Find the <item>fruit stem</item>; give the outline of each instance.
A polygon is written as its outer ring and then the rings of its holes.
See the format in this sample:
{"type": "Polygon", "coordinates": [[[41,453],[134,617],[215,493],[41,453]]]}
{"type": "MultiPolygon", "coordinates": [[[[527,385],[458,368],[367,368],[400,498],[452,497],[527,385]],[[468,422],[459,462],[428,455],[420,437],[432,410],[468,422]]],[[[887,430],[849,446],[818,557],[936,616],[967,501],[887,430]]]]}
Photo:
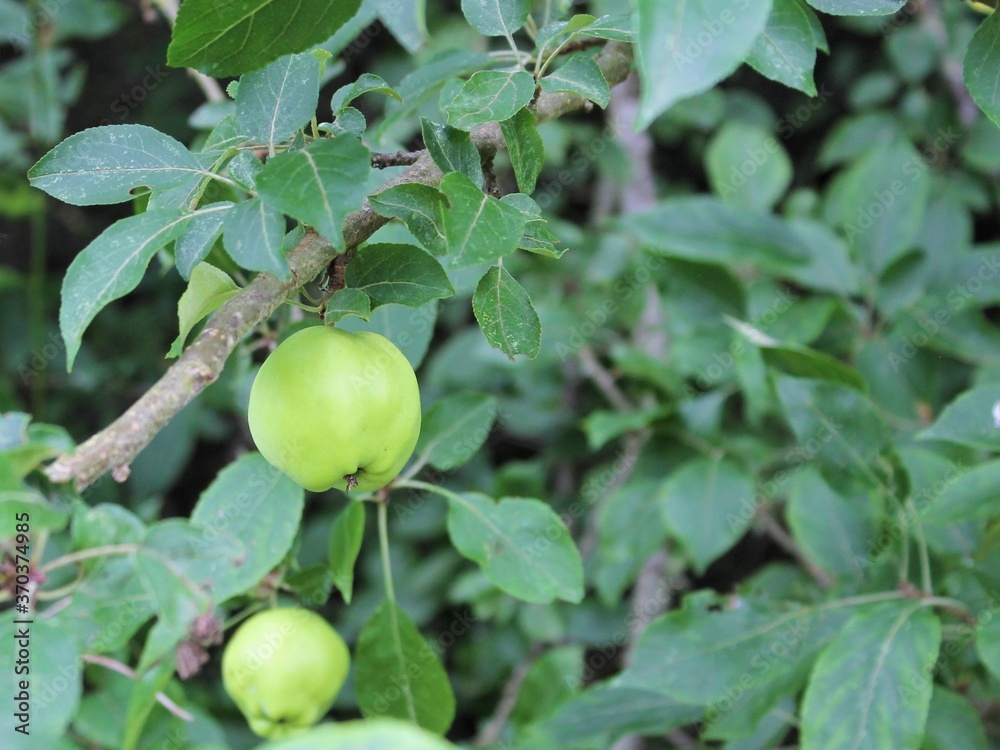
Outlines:
{"type": "Polygon", "coordinates": [[[378,526],[381,556],[387,601],[395,605],[395,596],[392,576],[387,525],[387,511],[388,505],[386,496],[379,497],[378,508],[378,526]]]}

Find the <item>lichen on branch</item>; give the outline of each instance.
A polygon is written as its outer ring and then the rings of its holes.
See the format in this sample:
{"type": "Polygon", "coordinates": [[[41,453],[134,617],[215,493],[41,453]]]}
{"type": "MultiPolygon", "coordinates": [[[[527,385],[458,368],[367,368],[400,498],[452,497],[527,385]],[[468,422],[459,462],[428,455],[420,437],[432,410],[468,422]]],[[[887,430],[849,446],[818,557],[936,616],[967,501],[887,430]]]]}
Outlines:
{"type": "MultiPolygon", "coordinates": [[[[258,274],[249,285],[212,315],[201,332],[181,356],[150,389],[110,425],[81,444],[71,453],[63,455],[45,469],[46,476],[55,483],[75,482],[78,489],[83,489],[109,471],[123,479],[133,459],[173,417],[219,376],[228,358],[240,340],[266,319],[296,290],[314,279],[327,268],[339,252],[314,232],[308,232],[286,256],[292,272],[289,280],[283,281],[266,272],[258,274]]],[[[599,54],[597,60],[609,84],[613,86],[625,80],[631,69],[633,54],[631,45],[610,41],[599,54]]],[[[363,207],[346,217],[343,229],[347,249],[356,248],[389,220],[374,213],[366,200],[363,207]]],[[[534,111],[539,123],[585,108],[588,102],[583,96],[565,93],[543,93],[535,100],[534,111]]],[[[386,183],[383,189],[405,183],[438,184],[443,176],[425,150],[404,173],[386,183]]],[[[490,158],[505,145],[497,124],[488,124],[472,132],[473,141],[485,159],[490,158]]]]}

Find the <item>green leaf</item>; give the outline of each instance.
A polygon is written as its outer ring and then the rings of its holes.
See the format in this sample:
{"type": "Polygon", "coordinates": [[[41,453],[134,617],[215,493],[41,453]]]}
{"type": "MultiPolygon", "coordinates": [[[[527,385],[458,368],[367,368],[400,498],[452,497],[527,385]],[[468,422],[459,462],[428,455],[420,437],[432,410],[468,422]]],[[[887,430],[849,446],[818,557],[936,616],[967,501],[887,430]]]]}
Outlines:
{"type": "Polygon", "coordinates": [[[461,554],[479,564],[487,578],[502,590],[524,601],[543,604],[559,599],[574,603],[581,601],[583,594],[583,569],[579,553],[561,518],[547,505],[539,500],[518,498],[504,498],[497,504],[492,498],[476,493],[449,493],[445,495],[449,501],[448,530],[453,543],[461,554]]]}
{"type": "Polygon", "coordinates": [[[530,11],[531,3],[527,0],[462,0],[461,4],[463,13],[470,24],[474,28],[480,33],[487,36],[511,36],[523,26],[530,11]]]}
{"type": "Polygon", "coordinates": [[[382,305],[394,303],[417,308],[431,300],[449,297],[455,293],[446,273],[437,260],[425,251],[412,245],[394,244],[376,244],[363,246],[346,269],[346,283],[349,288],[360,289],[370,297],[372,310],[382,305]]]}
{"type": "Polygon", "coordinates": [[[466,463],[481,447],[489,435],[498,413],[498,403],[493,396],[476,393],[467,393],[446,397],[436,402],[423,417],[416,453],[430,465],[442,471],[450,471],[466,463]]]}
{"type": "Polygon", "coordinates": [[[841,492],[831,486],[815,468],[807,466],[797,472],[791,484],[786,513],[789,526],[803,553],[811,560],[828,572],[844,576],[857,576],[864,572],[858,561],[867,562],[867,555],[879,532],[879,515],[866,491],[841,492]]]}
{"type": "Polygon", "coordinates": [[[753,47],[757,37],[764,30],[771,8],[771,0],[748,3],[741,0],[702,0],[697,3],[665,3],[660,0],[636,0],[637,16],[637,66],[642,84],[642,98],[636,126],[645,129],[657,117],[678,101],[707,90],[736,70],[753,47]]]}
{"type": "Polygon", "coordinates": [[[994,518],[1000,508],[1000,460],[991,460],[974,467],[947,483],[925,512],[925,519],[932,523],[942,523],[959,520],[982,518],[994,518]]]}
{"type": "MultiPolygon", "coordinates": [[[[791,183],[793,175],[792,163],[784,148],[775,136],[755,126],[738,121],[724,124],[710,142],[705,153],[705,163],[712,189],[729,205],[768,212],[782,197],[791,183]]],[[[794,5],[796,0],[787,0],[794,5]]]]}
{"type": "Polygon", "coordinates": [[[357,138],[345,135],[332,140],[322,139],[313,142],[303,150],[282,153],[269,160],[257,178],[258,191],[269,205],[313,227],[338,250],[344,250],[342,225],[347,214],[360,207],[367,191],[367,183],[371,170],[371,154],[357,138]]]}
{"type": "Polygon", "coordinates": [[[314,57],[308,53],[282,56],[262,69],[242,75],[236,97],[236,123],[240,130],[250,138],[273,149],[274,145],[283,142],[310,121],[316,112],[320,81],[319,65],[314,57]]]}
{"type": "Polygon", "coordinates": [[[966,697],[936,684],[933,691],[926,724],[926,732],[921,750],[951,750],[956,747],[965,750],[987,750],[988,746],[986,734],[981,716],[966,697]]]}
{"type": "Polygon", "coordinates": [[[502,266],[493,266],[484,275],[477,286],[472,299],[474,313],[481,329],[492,346],[502,351],[512,360],[520,353],[532,359],[538,355],[541,338],[541,322],[526,291],[502,266]]]}
{"type": "Polygon", "coordinates": [[[430,121],[421,117],[421,126],[424,143],[435,163],[444,173],[459,172],[468,176],[477,187],[482,188],[484,183],[482,160],[479,152],[473,143],[470,134],[466,131],[430,121]]]}
{"type": "Polygon", "coordinates": [[[426,0],[371,0],[378,11],[379,18],[400,45],[404,47],[411,55],[421,50],[429,37],[426,22],[426,0]]]}
{"type": "Polygon", "coordinates": [[[554,21],[541,28],[535,36],[535,45],[538,50],[543,50],[556,40],[569,41],[583,29],[593,24],[598,20],[595,16],[588,14],[575,14],[567,21],[554,21]]]}
{"type": "Polygon", "coordinates": [[[817,92],[814,80],[814,69],[816,61],[816,45],[812,31],[812,23],[807,11],[798,0],[773,0],[773,6],[765,28],[758,37],[747,59],[747,63],[764,76],[814,97],[817,92]]]}
{"type": "Polygon", "coordinates": [[[519,188],[524,195],[534,192],[537,181],[545,162],[544,144],[536,126],[536,118],[528,108],[523,108],[511,118],[500,122],[500,126],[508,151],[519,188]]]}
{"type": "Polygon", "coordinates": [[[132,189],[142,185],[154,190],[191,186],[206,177],[214,158],[210,155],[192,153],[176,140],[150,127],[139,125],[111,125],[84,130],[67,138],[42,157],[28,172],[31,184],[64,202],[79,205],[112,204],[132,200],[132,189]]]}
{"type": "Polygon", "coordinates": [[[717,198],[697,195],[663,200],[649,211],[629,215],[623,226],[641,240],[652,251],[665,256],[721,265],[751,264],[780,273],[787,269],[800,267],[805,258],[801,239],[785,221],[771,214],[730,207],[717,198]]]}
{"type": "Polygon", "coordinates": [[[662,735],[673,729],[700,721],[705,710],[701,707],[680,703],[659,692],[621,686],[612,682],[597,683],[561,706],[543,725],[561,746],[576,747],[613,747],[617,740],[628,733],[649,736],[662,735]],[[597,744],[596,738],[603,740],[597,744]]]}
{"type": "Polygon", "coordinates": [[[548,92],[568,92],[580,95],[604,108],[610,103],[610,88],[604,75],[599,66],[592,57],[581,54],[575,54],[568,57],[565,63],[555,71],[540,80],[542,90],[548,92]]]}
{"type": "Polygon", "coordinates": [[[192,67],[216,77],[235,76],[260,68],[283,55],[301,52],[329,38],[358,11],[362,0],[340,0],[332,3],[325,0],[302,0],[291,6],[278,0],[233,0],[224,4],[212,0],[185,0],[178,12],[167,54],[167,63],[173,67],[192,67]]]}
{"type": "Polygon", "coordinates": [[[967,390],[949,404],[931,426],[917,435],[918,439],[933,440],[942,440],[957,443],[971,447],[992,450],[1000,449],[1000,384],[986,384],[967,390]]]}
{"type": "Polygon", "coordinates": [[[210,546],[214,535],[224,532],[236,537],[244,543],[246,555],[238,566],[224,571],[212,579],[212,595],[217,604],[250,590],[260,582],[286,555],[299,528],[304,502],[304,492],[301,487],[268,463],[257,453],[246,453],[223,469],[200,497],[191,514],[191,521],[203,529],[203,546],[210,546]]]}
{"type": "Polygon", "coordinates": [[[977,104],[994,122],[1000,125],[1000,67],[998,61],[997,49],[1000,44],[1000,15],[992,12],[981,24],[969,43],[964,60],[964,79],[970,93],[977,104]]]}
{"type": "Polygon", "coordinates": [[[194,268],[206,258],[221,233],[226,214],[225,209],[231,208],[236,204],[229,202],[217,202],[206,205],[191,219],[182,235],[175,241],[174,252],[176,266],[183,279],[189,280],[194,268]]]}
{"type": "Polygon", "coordinates": [[[820,11],[834,15],[862,16],[867,15],[890,15],[900,10],[907,0],[806,0],[810,5],[820,11]]]}
{"type": "Polygon", "coordinates": [[[408,616],[392,602],[386,601],[378,609],[359,634],[355,656],[355,674],[358,703],[365,718],[390,717],[405,719],[423,728],[442,734],[450,727],[455,715],[455,698],[443,667],[431,645],[425,640],[408,616]]]}
{"type": "Polygon", "coordinates": [[[7,677],[3,695],[9,704],[0,721],[0,728],[9,747],[27,750],[47,750],[55,747],[64,736],[79,707],[83,683],[83,671],[80,662],[80,651],[72,633],[52,620],[35,617],[33,623],[26,625],[14,622],[15,618],[9,609],[0,628],[0,636],[9,645],[0,652],[0,666],[7,677]],[[20,680],[29,682],[26,692],[30,697],[28,736],[15,732],[15,727],[23,723],[15,714],[20,706],[14,699],[21,689],[20,680]],[[15,674],[16,661],[19,657],[19,643],[15,639],[22,628],[29,630],[27,647],[30,653],[29,673],[15,674]]]}
{"type": "Polygon", "coordinates": [[[239,288],[229,275],[212,265],[205,263],[200,263],[194,268],[187,288],[178,302],[179,335],[173,343],[166,357],[171,358],[179,356],[183,350],[188,334],[196,324],[238,293],[239,288]]]}
{"type": "Polygon", "coordinates": [[[741,538],[753,521],[756,492],[754,480],[745,470],[730,460],[700,458],[687,463],[672,473],[660,488],[661,509],[666,527],[682,544],[692,559],[696,571],[702,572],[741,538]]]}
{"type": "Polygon", "coordinates": [[[921,747],[933,684],[930,678],[941,642],[941,625],[933,611],[919,602],[890,602],[856,613],[821,654],[813,670],[802,707],[801,741],[803,750],[817,750],[835,747],[851,747],[860,750],[881,750],[887,747],[916,750],[921,747]]]}
{"type": "Polygon", "coordinates": [[[589,413],[583,420],[583,429],[587,439],[588,445],[593,452],[599,450],[611,440],[626,434],[642,430],[670,411],[669,407],[657,406],[645,409],[630,411],[595,410],[589,413]]]}
{"type": "Polygon", "coordinates": [[[400,219],[423,246],[439,256],[447,253],[448,247],[444,229],[447,200],[441,192],[433,187],[416,183],[408,183],[391,187],[369,196],[369,202],[373,210],[381,216],[400,219]]]}
{"type": "Polygon", "coordinates": [[[370,321],[372,309],[371,300],[365,292],[359,289],[351,289],[345,288],[337,291],[329,300],[324,315],[324,321],[328,324],[335,323],[350,315],[356,316],[365,321],[370,321]]]}
{"type": "Polygon", "coordinates": [[[343,111],[349,104],[362,95],[373,92],[382,94],[402,102],[400,95],[379,76],[371,73],[364,73],[353,83],[343,86],[336,91],[331,100],[331,110],[335,115],[343,111]]]}
{"type": "Polygon", "coordinates": [[[835,603],[813,607],[801,607],[784,612],[768,610],[742,599],[716,606],[716,596],[707,593],[686,595],[682,609],[673,611],[654,620],[639,639],[630,666],[616,680],[621,686],[655,691],[684,703],[706,706],[716,714],[729,702],[734,702],[733,692],[739,685],[745,690],[747,680],[758,689],[808,667],[815,653],[840,628],[848,613],[835,603]]]}
{"type": "Polygon", "coordinates": [[[408,723],[385,719],[325,723],[288,739],[265,743],[259,746],[259,750],[387,750],[394,749],[417,750],[455,750],[455,746],[408,723]]]}
{"type": "Polygon", "coordinates": [[[364,535],[366,510],[364,502],[350,502],[347,506],[334,520],[328,543],[328,554],[329,568],[334,584],[341,593],[345,603],[350,604],[352,598],[355,564],[360,551],[364,535]]]}
{"type": "Polygon", "coordinates": [[[870,464],[887,442],[889,431],[879,412],[869,399],[855,389],[837,383],[782,377],[777,378],[776,389],[786,415],[798,442],[796,451],[806,459],[815,461],[832,469],[853,469],[870,475],[870,464]]]}
{"type": "Polygon", "coordinates": [[[828,198],[827,213],[830,223],[842,229],[857,258],[879,275],[915,245],[931,189],[930,173],[921,154],[908,142],[897,141],[891,144],[874,148],[835,179],[828,198]]]}
{"type": "Polygon", "coordinates": [[[449,125],[465,130],[471,130],[480,125],[492,122],[497,122],[511,118],[523,107],[529,104],[534,95],[535,83],[531,74],[524,71],[511,72],[489,71],[481,71],[474,74],[463,86],[454,100],[444,108],[449,117],[449,125]]]}
{"type": "Polygon", "coordinates": [[[280,210],[267,201],[254,197],[233,207],[226,212],[223,224],[223,244],[230,257],[243,268],[254,271],[267,271],[282,279],[290,279],[290,269],[285,256],[284,240],[285,234],[285,220],[280,210]]]}
{"type": "Polygon", "coordinates": [[[448,264],[453,268],[463,268],[497,261],[515,251],[524,232],[526,220],[521,211],[485,194],[465,175],[458,173],[448,173],[441,182],[441,189],[450,204],[450,210],[445,212],[444,223],[448,246],[448,264]]]}
{"type": "Polygon", "coordinates": [[[766,363],[771,366],[797,377],[831,381],[849,386],[863,393],[867,391],[867,383],[863,376],[855,369],[822,352],[809,347],[793,343],[782,344],[753,326],[724,315],[725,322],[759,348],[766,363]]]}
{"type": "Polygon", "coordinates": [[[592,23],[581,30],[582,35],[622,42],[633,43],[635,38],[632,13],[624,13],[615,15],[605,15],[600,17],[592,23]]]}
{"type": "Polygon", "coordinates": [[[125,730],[121,746],[122,750],[134,750],[138,745],[140,738],[152,712],[157,703],[157,694],[167,688],[176,668],[175,660],[167,659],[137,680],[131,692],[125,714],[125,730]]]}
{"type": "Polygon", "coordinates": [[[174,209],[160,209],[121,219],[106,229],[80,252],[70,265],[63,280],[60,311],[60,328],[66,347],[67,371],[71,371],[84,331],[100,310],[108,304],[132,291],[140,282],[150,261],[159,250],[182,234],[193,214],[174,209]]]}

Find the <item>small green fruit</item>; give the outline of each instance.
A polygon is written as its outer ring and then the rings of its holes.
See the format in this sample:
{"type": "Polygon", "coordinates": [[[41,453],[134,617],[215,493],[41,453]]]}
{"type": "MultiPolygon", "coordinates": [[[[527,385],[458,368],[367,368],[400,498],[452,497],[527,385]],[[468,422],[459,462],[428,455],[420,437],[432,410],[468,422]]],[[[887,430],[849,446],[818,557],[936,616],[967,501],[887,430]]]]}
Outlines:
{"type": "Polygon", "coordinates": [[[246,718],[251,729],[259,736],[270,739],[279,739],[302,733],[321,719],[330,709],[346,678],[350,663],[349,651],[338,633],[319,615],[301,608],[277,608],[255,614],[240,625],[227,645],[222,658],[222,673],[224,687],[246,718]]]}
{"type": "Polygon", "coordinates": [[[412,453],[419,435],[421,415],[419,391],[414,371],[402,353],[390,340],[371,332],[352,333],[326,326],[314,326],[297,332],[281,343],[262,365],[251,389],[248,412],[249,429],[262,456],[308,490],[321,492],[330,488],[372,490],[385,486],[398,474],[412,453]]]}

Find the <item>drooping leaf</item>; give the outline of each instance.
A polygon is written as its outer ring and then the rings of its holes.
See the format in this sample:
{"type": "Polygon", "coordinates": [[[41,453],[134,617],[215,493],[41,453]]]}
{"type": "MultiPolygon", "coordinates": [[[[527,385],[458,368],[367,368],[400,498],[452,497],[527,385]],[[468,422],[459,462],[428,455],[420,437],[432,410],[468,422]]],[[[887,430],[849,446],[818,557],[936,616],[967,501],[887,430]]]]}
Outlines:
{"type": "Polygon", "coordinates": [[[447,253],[448,247],[445,232],[445,211],[447,207],[447,200],[441,192],[433,187],[416,183],[410,183],[394,186],[369,196],[369,202],[373,210],[382,216],[400,219],[423,246],[439,256],[447,253]]]}
{"type": "Polygon", "coordinates": [[[498,412],[498,405],[495,398],[484,394],[470,393],[446,397],[436,402],[423,417],[420,436],[415,452],[438,470],[449,471],[462,465],[476,453],[488,437],[498,412]]]}
{"type": "Polygon", "coordinates": [[[996,124],[1000,125],[1000,68],[997,64],[997,49],[1000,44],[1000,15],[994,12],[984,20],[969,43],[963,64],[965,81],[970,94],[979,106],[996,124]]]}
{"type": "Polygon", "coordinates": [[[482,159],[468,132],[422,118],[421,124],[424,143],[435,163],[444,173],[459,172],[469,177],[476,186],[482,188],[484,183],[482,159]]]}
{"type": "Polygon", "coordinates": [[[527,0],[462,0],[462,11],[466,18],[473,27],[482,34],[488,36],[511,36],[521,28],[525,22],[530,11],[531,3],[527,0]]]}
{"type": "Polygon", "coordinates": [[[363,540],[365,525],[365,506],[363,502],[351,502],[335,519],[331,530],[328,545],[328,554],[329,568],[335,585],[341,593],[345,603],[350,604],[352,597],[355,565],[363,540]]]}
{"type": "Polygon", "coordinates": [[[484,275],[477,286],[473,296],[473,311],[481,329],[492,346],[502,351],[512,360],[518,353],[534,359],[538,354],[541,340],[541,322],[526,291],[502,266],[493,266],[484,275]]]}
{"type": "Polygon", "coordinates": [[[816,750],[833,747],[852,747],[858,750],[875,750],[888,747],[917,750],[921,747],[933,684],[927,677],[936,661],[941,640],[941,625],[933,611],[917,602],[890,602],[858,612],[824,650],[816,663],[805,694],[802,712],[801,741],[803,750],[816,750]]]}
{"type": "Polygon", "coordinates": [[[370,321],[372,309],[371,299],[365,292],[359,289],[344,288],[337,291],[329,300],[324,315],[324,319],[327,324],[335,323],[348,316],[353,315],[365,321],[370,321]]]}
{"type": "Polygon", "coordinates": [[[179,333],[166,357],[171,358],[179,356],[183,350],[186,339],[191,330],[197,323],[239,292],[239,288],[229,275],[212,265],[205,263],[201,263],[194,268],[187,288],[178,303],[179,333]]]}
{"type": "Polygon", "coordinates": [[[385,304],[399,304],[411,307],[419,307],[431,300],[445,298],[454,295],[454,290],[444,270],[436,259],[425,251],[412,245],[382,243],[366,246],[359,250],[345,272],[347,287],[364,291],[370,299],[372,309],[385,304]]]}
{"type": "Polygon", "coordinates": [[[504,591],[525,601],[536,603],[547,603],[559,599],[578,603],[583,595],[583,569],[578,550],[559,516],[547,505],[537,500],[520,498],[504,498],[498,503],[487,496],[475,493],[449,494],[448,530],[455,547],[465,556],[479,564],[487,578],[504,591]]]}
{"type": "Polygon", "coordinates": [[[258,191],[269,205],[313,227],[337,249],[344,249],[342,225],[347,214],[360,207],[366,193],[367,182],[371,169],[370,153],[357,138],[345,135],[332,140],[322,139],[313,142],[303,150],[282,153],[269,160],[257,178],[258,191]]]}
{"type": "Polygon", "coordinates": [[[235,76],[260,68],[283,55],[302,52],[330,37],[358,11],[362,0],[339,0],[335,3],[324,0],[303,0],[291,6],[278,0],[233,0],[223,3],[212,0],[185,0],[178,12],[167,54],[168,64],[175,67],[192,67],[214,76],[235,76]]]}
{"type": "Polygon", "coordinates": [[[758,35],[764,30],[771,8],[771,0],[748,3],[738,0],[702,0],[696,3],[685,2],[667,3],[657,0],[636,0],[637,64],[642,83],[642,99],[636,127],[644,128],[678,101],[707,90],[736,70],[751,50],[758,35]]]}
{"type": "Polygon", "coordinates": [[[499,123],[508,151],[520,192],[529,195],[534,191],[538,177],[544,165],[545,154],[543,141],[537,129],[535,116],[529,109],[524,108],[511,118],[499,123]]]}
{"type": "Polygon", "coordinates": [[[386,601],[378,609],[359,634],[355,657],[356,685],[359,707],[366,718],[393,717],[407,720],[430,731],[442,734],[450,727],[455,715],[455,698],[446,673],[437,655],[404,611],[392,602],[386,601]]]}
{"type": "Polygon", "coordinates": [[[765,27],[758,37],[747,59],[747,63],[764,76],[812,96],[817,94],[813,73],[816,61],[816,44],[812,32],[812,24],[807,10],[796,0],[773,0],[772,10],[765,27]]]}
{"type": "Polygon", "coordinates": [[[377,10],[379,18],[400,45],[402,45],[411,55],[421,50],[429,36],[426,23],[426,0],[371,0],[377,10]]]}
{"type": "Polygon", "coordinates": [[[109,303],[132,291],[139,283],[151,259],[161,248],[181,235],[194,214],[172,209],[160,209],[125,218],[111,225],[81,251],[70,265],[63,280],[60,311],[60,329],[66,345],[67,371],[71,370],[85,330],[97,313],[109,303]]]}
{"type": "Polygon", "coordinates": [[[221,233],[227,209],[236,205],[230,202],[218,202],[205,205],[188,223],[184,232],[176,241],[174,247],[175,264],[182,278],[189,280],[194,268],[206,258],[221,233]]]}
{"type": "Polygon", "coordinates": [[[214,159],[211,155],[194,154],[173,138],[145,125],[109,125],[84,130],[67,138],[42,157],[28,172],[32,185],[62,201],[76,205],[112,204],[131,200],[133,189],[141,185],[156,190],[190,186],[204,178],[214,159]]]}
{"type": "Polygon", "coordinates": [[[354,82],[341,87],[336,91],[331,100],[331,109],[334,114],[341,112],[352,102],[357,98],[367,93],[376,92],[395,99],[401,102],[403,98],[379,76],[371,73],[364,73],[354,82]]]}
{"type": "Polygon", "coordinates": [[[241,79],[236,98],[236,122],[241,131],[252,139],[273,149],[274,145],[286,140],[307,123],[315,113],[318,101],[320,71],[316,59],[308,53],[284,55],[260,70],[245,74],[241,79]]]}
{"type": "Polygon", "coordinates": [[[290,279],[290,270],[285,255],[284,241],[285,233],[285,220],[280,210],[260,197],[255,197],[238,204],[227,211],[223,223],[223,244],[230,257],[243,268],[256,271],[267,271],[282,279],[290,279]]]}
{"type": "Polygon", "coordinates": [[[441,181],[441,189],[450,204],[451,210],[445,212],[444,223],[448,246],[448,264],[453,268],[462,268],[496,261],[515,251],[524,231],[526,219],[520,211],[484,193],[465,175],[458,173],[450,173],[441,181]]]}
{"type": "Polygon", "coordinates": [[[581,95],[605,109],[610,101],[610,88],[604,75],[599,66],[592,57],[580,54],[574,54],[567,58],[566,62],[553,72],[541,79],[540,86],[544,92],[567,92],[581,95]]]}

